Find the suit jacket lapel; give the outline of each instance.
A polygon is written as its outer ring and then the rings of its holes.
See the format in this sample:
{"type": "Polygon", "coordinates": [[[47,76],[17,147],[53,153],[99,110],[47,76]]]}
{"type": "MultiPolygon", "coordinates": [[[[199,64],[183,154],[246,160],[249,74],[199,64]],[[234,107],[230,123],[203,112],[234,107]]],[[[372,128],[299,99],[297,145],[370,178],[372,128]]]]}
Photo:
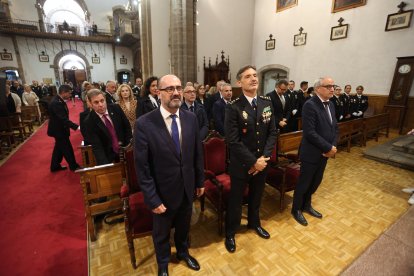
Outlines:
{"type": "MultiPolygon", "coordinates": [[[[170,133],[169,132],[161,113],[160,109],[157,109],[155,118],[154,122],[158,127],[158,128],[162,130],[161,136],[163,136],[166,141],[166,142],[170,149],[177,158],[180,159],[180,157],[177,152],[173,141],[170,133]]],[[[180,122],[181,120],[181,112],[180,114],[180,122]]],[[[181,129],[183,124],[181,122],[181,129]]],[[[182,128],[181,131],[182,133],[182,128]]]]}
{"type": "Polygon", "coordinates": [[[104,124],[99,116],[100,115],[97,115],[95,111],[91,111],[90,114],[92,116],[96,123],[99,128],[104,132],[108,139],[112,139],[108,130],[105,124],[104,124]]]}

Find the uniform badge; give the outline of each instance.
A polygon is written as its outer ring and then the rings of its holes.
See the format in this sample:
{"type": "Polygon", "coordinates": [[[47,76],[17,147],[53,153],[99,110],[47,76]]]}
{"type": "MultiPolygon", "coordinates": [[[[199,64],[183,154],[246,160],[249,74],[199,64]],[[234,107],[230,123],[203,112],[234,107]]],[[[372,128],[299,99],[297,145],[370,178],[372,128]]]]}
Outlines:
{"type": "Polygon", "coordinates": [[[264,108],[262,114],[262,119],[264,124],[268,123],[270,121],[272,114],[272,112],[270,106],[268,106],[264,108]]]}
{"type": "Polygon", "coordinates": [[[242,114],[243,117],[246,121],[248,119],[248,115],[246,111],[243,111],[242,114]]]}

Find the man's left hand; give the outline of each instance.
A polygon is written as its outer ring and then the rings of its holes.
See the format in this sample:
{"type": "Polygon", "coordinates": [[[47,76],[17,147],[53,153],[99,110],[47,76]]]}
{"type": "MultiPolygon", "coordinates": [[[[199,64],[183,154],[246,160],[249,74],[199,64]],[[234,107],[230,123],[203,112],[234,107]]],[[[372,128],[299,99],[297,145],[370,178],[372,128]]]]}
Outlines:
{"type": "Polygon", "coordinates": [[[204,193],[205,188],[204,187],[202,188],[196,188],[196,195],[197,197],[201,197],[204,193]]]}

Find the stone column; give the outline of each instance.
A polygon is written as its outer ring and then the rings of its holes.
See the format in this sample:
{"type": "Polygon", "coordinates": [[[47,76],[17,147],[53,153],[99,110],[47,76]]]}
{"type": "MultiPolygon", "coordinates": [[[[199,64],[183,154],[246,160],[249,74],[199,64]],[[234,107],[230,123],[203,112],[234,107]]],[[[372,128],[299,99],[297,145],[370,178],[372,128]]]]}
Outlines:
{"type": "Polygon", "coordinates": [[[171,0],[170,25],[170,45],[171,53],[172,73],[178,76],[183,83],[189,81],[193,82],[197,80],[196,67],[196,47],[195,2],[194,0],[171,0]]]}
{"type": "Polygon", "coordinates": [[[141,61],[141,72],[135,72],[135,76],[142,75],[143,80],[153,75],[152,47],[152,43],[151,20],[151,9],[150,0],[141,0],[141,9],[139,18],[140,20],[140,35],[141,47],[140,51],[141,61]]]}

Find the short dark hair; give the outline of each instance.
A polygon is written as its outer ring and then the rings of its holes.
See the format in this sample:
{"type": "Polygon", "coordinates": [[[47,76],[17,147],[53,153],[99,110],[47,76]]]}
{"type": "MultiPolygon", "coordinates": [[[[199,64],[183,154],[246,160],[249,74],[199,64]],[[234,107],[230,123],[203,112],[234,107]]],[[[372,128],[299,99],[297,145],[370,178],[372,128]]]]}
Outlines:
{"type": "Polygon", "coordinates": [[[300,87],[303,87],[304,85],[308,85],[308,82],[307,81],[303,81],[300,83],[300,87]]]}
{"type": "Polygon", "coordinates": [[[252,65],[247,65],[243,67],[237,72],[236,78],[239,82],[241,80],[241,76],[246,70],[251,69],[255,70],[256,72],[256,67],[252,65]]]}
{"type": "Polygon", "coordinates": [[[291,82],[294,84],[295,84],[295,81],[293,80],[288,81],[291,82]]]}
{"type": "Polygon", "coordinates": [[[344,90],[345,89],[348,87],[352,88],[350,87],[352,86],[348,84],[344,86],[344,90]]]}
{"type": "Polygon", "coordinates": [[[58,93],[61,94],[63,92],[70,92],[72,91],[72,87],[70,85],[64,84],[60,86],[58,90],[58,93]]]}
{"type": "Polygon", "coordinates": [[[279,87],[282,85],[286,85],[287,87],[288,83],[285,79],[280,79],[282,80],[277,81],[276,86],[279,87]]]}

